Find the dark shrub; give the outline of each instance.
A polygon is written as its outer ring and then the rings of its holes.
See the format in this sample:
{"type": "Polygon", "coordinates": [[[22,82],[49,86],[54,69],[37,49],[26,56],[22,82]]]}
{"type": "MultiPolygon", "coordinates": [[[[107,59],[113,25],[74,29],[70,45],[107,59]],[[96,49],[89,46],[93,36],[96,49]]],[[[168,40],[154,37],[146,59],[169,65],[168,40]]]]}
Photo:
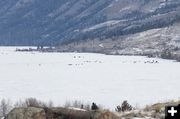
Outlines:
{"type": "Polygon", "coordinates": [[[98,110],[100,108],[96,105],[97,104],[93,102],[91,108],[91,110],[98,110]]]}
{"type": "Polygon", "coordinates": [[[125,101],[120,105],[122,106],[117,106],[117,108],[115,109],[117,112],[121,112],[130,111],[133,109],[131,105],[126,101],[125,101]]]}

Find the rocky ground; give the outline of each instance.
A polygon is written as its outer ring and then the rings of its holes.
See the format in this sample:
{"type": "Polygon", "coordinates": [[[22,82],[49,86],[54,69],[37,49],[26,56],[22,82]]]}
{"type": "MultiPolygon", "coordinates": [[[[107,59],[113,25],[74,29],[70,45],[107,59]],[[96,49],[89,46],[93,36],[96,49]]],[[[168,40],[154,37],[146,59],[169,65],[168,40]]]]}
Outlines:
{"type": "Polygon", "coordinates": [[[89,111],[81,109],[74,108],[44,108],[30,107],[22,108],[24,107],[14,109],[9,113],[5,119],[164,119],[165,117],[165,106],[170,105],[178,105],[180,102],[180,101],[171,101],[169,102],[163,103],[159,103],[149,106],[147,106],[143,109],[138,109],[130,111],[124,112],[111,112],[107,110],[101,110],[89,111]]]}

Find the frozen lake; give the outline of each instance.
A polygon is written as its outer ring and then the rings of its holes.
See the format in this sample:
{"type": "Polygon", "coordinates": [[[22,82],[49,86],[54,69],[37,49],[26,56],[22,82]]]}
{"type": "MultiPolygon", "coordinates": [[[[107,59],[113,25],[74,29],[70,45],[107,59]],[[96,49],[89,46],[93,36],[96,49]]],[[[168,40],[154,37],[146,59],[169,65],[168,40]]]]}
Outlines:
{"type": "Polygon", "coordinates": [[[30,97],[34,97],[43,101],[47,101],[51,100],[57,104],[61,105],[68,101],[79,100],[85,102],[95,102],[104,105],[105,107],[113,109],[124,100],[127,100],[135,106],[137,104],[141,106],[171,99],[178,99],[180,96],[180,63],[174,61],[152,58],[132,56],[110,56],[101,54],[79,53],[49,53],[27,52],[15,52],[13,47],[0,47],[0,98],[5,98],[10,99],[13,101],[30,97]]]}

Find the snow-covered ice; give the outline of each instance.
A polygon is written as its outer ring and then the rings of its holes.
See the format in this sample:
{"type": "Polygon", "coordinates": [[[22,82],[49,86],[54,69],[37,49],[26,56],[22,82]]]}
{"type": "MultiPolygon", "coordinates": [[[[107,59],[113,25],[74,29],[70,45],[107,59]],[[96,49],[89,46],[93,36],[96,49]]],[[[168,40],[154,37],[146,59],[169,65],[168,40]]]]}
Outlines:
{"type": "Polygon", "coordinates": [[[50,53],[28,52],[15,52],[15,47],[0,47],[0,98],[7,98],[13,101],[30,97],[34,97],[43,101],[47,101],[51,100],[57,104],[63,104],[67,101],[79,100],[85,102],[95,102],[104,105],[105,107],[113,109],[124,100],[127,100],[135,106],[137,104],[141,106],[171,99],[178,99],[180,96],[179,89],[180,91],[180,63],[174,61],[161,59],[132,56],[110,56],[101,54],[81,53],[50,53]]]}

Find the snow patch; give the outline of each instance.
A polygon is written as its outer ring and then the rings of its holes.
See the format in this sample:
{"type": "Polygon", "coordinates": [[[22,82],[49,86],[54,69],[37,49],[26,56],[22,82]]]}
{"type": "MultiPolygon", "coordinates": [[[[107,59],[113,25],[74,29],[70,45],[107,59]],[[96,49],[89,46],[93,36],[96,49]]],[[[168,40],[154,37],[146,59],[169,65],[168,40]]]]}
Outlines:
{"type": "Polygon", "coordinates": [[[96,25],[89,28],[83,30],[83,32],[91,31],[97,29],[104,27],[112,26],[119,23],[121,21],[119,20],[113,20],[109,21],[102,23],[96,25]]]}

